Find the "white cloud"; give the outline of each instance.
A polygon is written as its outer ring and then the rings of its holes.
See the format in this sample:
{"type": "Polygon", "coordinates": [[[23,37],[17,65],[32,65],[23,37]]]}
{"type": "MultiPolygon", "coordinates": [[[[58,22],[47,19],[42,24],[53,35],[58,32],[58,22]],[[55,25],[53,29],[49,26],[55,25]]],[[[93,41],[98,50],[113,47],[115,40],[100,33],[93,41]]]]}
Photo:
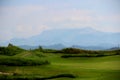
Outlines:
{"type": "Polygon", "coordinates": [[[71,9],[73,10],[61,11],[54,11],[56,12],[53,11],[52,13],[50,12],[52,14],[55,14],[51,16],[51,21],[56,22],[61,22],[62,20],[62,22],[67,20],[76,21],[89,21],[93,20],[93,17],[89,16],[94,13],[88,10],[77,10],[71,9]]]}
{"type": "MultiPolygon", "coordinates": [[[[22,19],[25,19],[26,16],[33,13],[39,12],[45,10],[45,7],[38,5],[39,6],[35,5],[37,6],[33,5],[35,6],[31,5],[28,5],[24,6],[19,6],[13,7],[15,6],[5,7],[0,7],[0,12],[1,10],[0,15],[0,40],[4,41],[5,40],[9,40],[15,37],[28,37],[39,34],[43,31],[49,28],[45,25],[41,24],[36,24],[34,25],[35,20],[34,22],[33,20],[33,23],[31,22],[30,21],[29,25],[25,22],[23,21],[22,23],[22,19]]],[[[27,21],[29,22],[29,20],[27,21]]]]}
{"type": "Polygon", "coordinates": [[[120,15],[110,15],[108,16],[97,16],[97,20],[100,21],[104,21],[107,22],[105,21],[110,22],[119,22],[120,24],[120,15]]]}
{"type": "Polygon", "coordinates": [[[119,26],[118,26],[120,23],[119,24],[120,19],[120,15],[109,15],[107,16],[101,15],[93,11],[89,10],[74,9],[66,9],[58,10],[46,8],[45,6],[37,5],[25,5],[25,6],[7,7],[1,7],[0,10],[2,15],[0,15],[0,27],[1,25],[0,34],[0,38],[2,38],[6,40],[8,40],[14,37],[30,37],[39,34],[45,30],[52,28],[52,29],[57,28],[76,28],[91,27],[96,29],[99,30],[107,32],[120,32],[119,26]],[[114,25],[111,25],[112,24],[114,25]]]}
{"type": "Polygon", "coordinates": [[[100,15],[94,12],[95,11],[83,10],[68,10],[66,11],[60,12],[58,11],[53,17],[52,15],[53,19],[52,17],[50,21],[51,21],[51,22],[59,24],[61,27],[66,28],[80,28],[87,27],[91,27],[98,30],[105,32],[120,32],[120,26],[119,28],[120,22],[120,15],[100,15]],[[63,14],[60,14],[61,13],[63,14]]]}
{"type": "Polygon", "coordinates": [[[12,12],[18,15],[19,14],[23,14],[32,12],[37,11],[41,11],[47,9],[43,6],[39,5],[26,5],[24,6],[14,6],[4,7],[0,7],[0,11],[2,12],[6,12],[4,13],[8,12],[12,12]]]}
{"type": "Polygon", "coordinates": [[[16,37],[22,37],[20,38],[25,37],[23,38],[29,37],[40,34],[42,32],[45,30],[49,29],[49,27],[45,25],[32,26],[28,25],[19,25],[15,28],[14,33],[17,33],[13,36],[16,37]]]}
{"type": "Polygon", "coordinates": [[[4,31],[2,32],[1,30],[0,35],[0,42],[4,42],[5,41],[13,38],[12,34],[10,32],[4,31]]]}

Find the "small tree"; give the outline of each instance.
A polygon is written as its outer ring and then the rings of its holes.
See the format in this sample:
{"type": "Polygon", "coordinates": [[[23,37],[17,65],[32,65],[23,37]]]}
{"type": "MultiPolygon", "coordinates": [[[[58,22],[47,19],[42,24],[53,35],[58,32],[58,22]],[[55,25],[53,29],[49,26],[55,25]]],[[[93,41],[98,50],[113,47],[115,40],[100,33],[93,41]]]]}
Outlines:
{"type": "Polygon", "coordinates": [[[10,43],[9,42],[8,47],[13,47],[14,45],[10,43]]]}
{"type": "Polygon", "coordinates": [[[42,51],[43,51],[43,50],[42,46],[39,46],[39,50],[42,51]]]}

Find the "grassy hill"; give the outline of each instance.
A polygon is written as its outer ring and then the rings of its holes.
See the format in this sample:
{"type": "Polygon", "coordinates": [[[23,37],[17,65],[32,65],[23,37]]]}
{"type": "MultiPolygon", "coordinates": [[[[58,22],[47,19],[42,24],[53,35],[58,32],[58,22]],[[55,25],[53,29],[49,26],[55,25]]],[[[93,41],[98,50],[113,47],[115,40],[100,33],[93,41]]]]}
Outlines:
{"type": "Polygon", "coordinates": [[[6,55],[10,56],[18,54],[24,51],[25,51],[25,50],[11,44],[10,44],[6,47],[0,47],[0,55],[6,55]]]}
{"type": "MultiPolygon", "coordinates": [[[[22,52],[9,57],[15,58],[28,59],[34,59],[39,62],[39,60],[46,60],[50,62],[50,64],[44,65],[25,66],[14,66],[0,65],[0,77],[1,79],[12,80],[32,80],[38,80],[36,79],[45,80],[119,80],[120,78],[119,74],[120,74],[120,55],[114,53],[118,53],[120,51],[104,51],[104,53],[109,54],[113,54],[109,56],[98,57],[92,56],[94,57],[74,57],[64,58],[60,57],[67,54],[72,55],[74,55],[70,53],[55,53],[57,52],[53,50],[45,51],[37,49],[36,50],[22,51],[22,52]]],[[[7,56],[5,55],[0,55],[0,59],[3,57],[7,56]]],[[[78,54],[74,54],[75,55],[80,55],[80,53],[78,54]]]]}

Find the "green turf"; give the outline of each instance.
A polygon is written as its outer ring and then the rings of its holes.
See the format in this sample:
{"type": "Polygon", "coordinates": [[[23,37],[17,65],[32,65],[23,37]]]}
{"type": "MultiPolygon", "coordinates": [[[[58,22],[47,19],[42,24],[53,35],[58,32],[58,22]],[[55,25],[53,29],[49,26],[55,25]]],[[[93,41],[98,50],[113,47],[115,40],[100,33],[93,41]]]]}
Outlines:
{"type": "Polygon", "coordinates": [[[46,53],[34,52],[25,51],[25,52],[16,55],[13,57],[19,57],[17,56],[26,57],[35,58],[39,59],[40,58],[48,60],[52,64],[47,65],[37,66],[8,66],[0,66],[0,71],[4,72],[13,73],[15,72],[16,73],[24,75],[32,76],[36,76],[47,77],[60,74],[72,74],[76,76],[76,78],[61,78],[51,79],[54,80],[120,80],[120,75],[119,77],[120,71],[120,55],[111,56],[101,57],[89,57],[91,58],[85,57],[69,58],[61,58],[61,54],[46,53]]]}

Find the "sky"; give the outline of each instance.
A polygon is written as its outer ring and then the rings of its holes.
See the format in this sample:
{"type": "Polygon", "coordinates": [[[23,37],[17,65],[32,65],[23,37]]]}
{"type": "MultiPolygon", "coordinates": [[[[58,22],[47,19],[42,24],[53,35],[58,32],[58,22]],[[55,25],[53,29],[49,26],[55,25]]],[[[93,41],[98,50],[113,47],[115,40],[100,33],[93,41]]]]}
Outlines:
{"type": "Polygon", "coordinates": [[[8,41],[9,40],[13,38],[27,38],[32,36],[37,35],[41,33],[46,30],[55,29],[62,29],[79,28],[90,27],[97,30],[105,32],[120,32],[120,8],[119,3],[120,5],[120,0],[0,0],[0,42],[8,41]]]}

